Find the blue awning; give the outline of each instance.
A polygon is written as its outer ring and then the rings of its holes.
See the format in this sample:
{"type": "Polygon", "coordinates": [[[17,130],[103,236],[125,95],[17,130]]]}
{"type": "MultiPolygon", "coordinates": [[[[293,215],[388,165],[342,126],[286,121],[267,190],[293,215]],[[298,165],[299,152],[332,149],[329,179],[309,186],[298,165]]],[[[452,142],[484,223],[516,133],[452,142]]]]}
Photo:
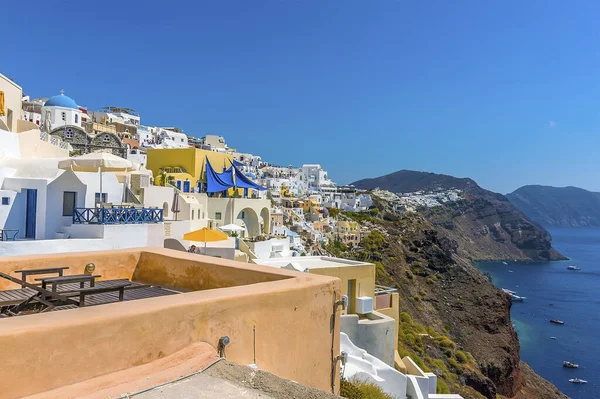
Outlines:
{"type": "Polygon", "coordinates": [[[231,166],[230,168],[225,170],[223,173],[217,174],[221,180],[223,182],[231,187],[233,187],[234,186],[233,169],[231,166]]]}
{"type": "Polygon", "coordinates": [[[249,179],[234,165],[233,167],[235,171],[235,177],[236,187],[241,188],[248,189],[253,189],[261,191],[265,190],[267,189],[261,186],[260,186],[249,179]]]}
{"type": "Polygon", "coordinates": [[[218,192],[222,192],[234,186],[226,182],[221,179],[220,175],[215,172],[207,157],[206,157],[206,183],[207,187],[206,192],[211,193],[218,192]]]}

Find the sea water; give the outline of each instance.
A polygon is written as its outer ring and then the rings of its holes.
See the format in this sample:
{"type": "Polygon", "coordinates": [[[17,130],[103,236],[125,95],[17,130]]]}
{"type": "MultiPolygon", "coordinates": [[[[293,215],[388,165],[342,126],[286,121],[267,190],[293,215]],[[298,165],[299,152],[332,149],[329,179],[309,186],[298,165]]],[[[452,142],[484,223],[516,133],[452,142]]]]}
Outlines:
{"type": "Polygon", "coordinates": [[[528,363],[535,371],[573,399],[587,399],[600,398],[600,228],[562,228],[549,230],[553,239],[553,247],[567,257],[568,261],[528,263],[516,262],[481,262],[477,264],[480,269],[490,274],[496,287],[509,289],[527,298],[524,302],[514,302],[511,311],[511,318],[519,337],[521,348],[521,359],[528,363]],[[587,385],[570,384],[569,379],[576,377],[587,380],[587,385]],[[579,369],[563,368],[563,360],[579,364],[579,369]],[[564,325],[550,323],[551,318],[565,321],[564,325]],[[566,270],[569,265],[581,267],[580,271],[566,270]]]}

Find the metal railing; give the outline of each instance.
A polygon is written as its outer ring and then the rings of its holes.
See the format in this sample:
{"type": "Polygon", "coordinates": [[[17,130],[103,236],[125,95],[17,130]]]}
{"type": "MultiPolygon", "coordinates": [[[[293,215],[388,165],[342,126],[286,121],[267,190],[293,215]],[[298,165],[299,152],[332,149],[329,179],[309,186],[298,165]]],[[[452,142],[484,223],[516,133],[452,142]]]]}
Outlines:
{"type": "Polygon", "coordinates": [[[163,222],[163,210],[156,208],[131,208],[110,207],[106,208],[74,208],[73,217],[73,224],[132,224],[159,223],[163,222]]]}
{"type": "Polygon", "coordinates": [[[379,295],[391,293],[398,292],[398,290],[399,289],[390,287],[379,285],[375,285],[375,295],[379,295]]]}

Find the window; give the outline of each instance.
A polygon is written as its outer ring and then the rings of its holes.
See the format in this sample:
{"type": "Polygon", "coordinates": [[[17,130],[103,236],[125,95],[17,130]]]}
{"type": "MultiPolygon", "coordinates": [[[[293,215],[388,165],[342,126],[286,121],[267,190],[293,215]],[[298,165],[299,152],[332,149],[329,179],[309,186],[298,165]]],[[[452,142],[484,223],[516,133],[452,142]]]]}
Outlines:
{"type": "Polygon", "coordinates": [[[194,219],[195,210],[192,210],[191,213],[191,220],[195,220],[194,219]]]}
{"type": "Polygon", "coordinates": [[[65,133],[65,138],[68,139],[72,139],[74,135],[74,133],[72,129],[70,128],[68,128],[65,133]]]}
{"type": "Polygon", "coordinates": [[[73,209],[75,208],[76,202],[76,192],[63,192],[63,209],[62,216],[73,216],[73,209]]]}
{"type": "Polygon", "coordinates": [[[221,212],[215,212],[215,220],[221,220],[221,212]]]}
{"type": "Polygon", "coordinates": [[[61,119],[64,121],[66,121],[66,114],[67,113],[63,112],[61,114],[61,119]]]}
{"type": "Polygon", "coordinates": [[[9,205],[10,203],[10,197],[2,197],[2,200],[1,204],[4,205],[9,205]]]}
{"type": "Polygon", "coordinates": [[[243,210],[241,213],[241,219],[244,219],[245,217],[245,213],[243,210]]]}
{"type": "Polygon", "coordinates": [[[78,116],[79,115],[75,114],[75,122],[77,125],[78,121],[78,116]]]}
{"type": "Polygon", "coordinates": [[[110,142],[110,136],[108,135],[104,135],[103,138],[103,142],[107,143],[110,142]]]}
{"type": "Polygon", "coordinates": [[[107,193],[102,193],[102,198],[100,198],[100,193],[95,193],[95,204],[104,203],[108,202],[107,201],[107,193]]]}

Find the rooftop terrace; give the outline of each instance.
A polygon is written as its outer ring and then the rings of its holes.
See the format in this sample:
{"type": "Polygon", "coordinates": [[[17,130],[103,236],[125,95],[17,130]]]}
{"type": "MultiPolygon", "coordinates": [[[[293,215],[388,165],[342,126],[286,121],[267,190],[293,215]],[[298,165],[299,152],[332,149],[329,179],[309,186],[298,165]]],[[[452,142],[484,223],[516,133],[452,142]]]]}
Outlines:
{"type": "MultiPolygon", "coordinates": [[[[177,366],[197,357],[193,349],[201,345],[217,349],[220,338],[227,336],[231,339],[225,350],[227,359],[242,364],[257,364],[261,369],[300,383],[331,392],[339,390],[339,372],[331,355],[339,353],[339,309],[333,305],[340,298],[340,281],[330,277],[305,274],[164,249],[144,249],[0,258],[0,272],[10,276],[18,276],[17,270],[65,267],[65,275],[85,275],[85,264],[94,263],[98,284],[112,280],[122,280],[178,292],[179,294],[82,307],[0,319],[0,345],[3,349],[3,365],[0,380],[3,395],[10,397],[25,397],[31,395],[47,398],[79,397],[98,391],[105,397],[133,391],[126,384],[136,382],[136,389],[144,388],[144,384],[171,380],[183,374],[177,366]],[[167,360],[177,363],[168,367],[158,365],[167,360]]],[[[18,282],[0,278],[0,290],[17,290],[22,288],[18,282]]],[[[195,364],[188,373],[201,365],[195,364]]],[[[29,282],[36,282],[30,275],[29,282]]]]}

